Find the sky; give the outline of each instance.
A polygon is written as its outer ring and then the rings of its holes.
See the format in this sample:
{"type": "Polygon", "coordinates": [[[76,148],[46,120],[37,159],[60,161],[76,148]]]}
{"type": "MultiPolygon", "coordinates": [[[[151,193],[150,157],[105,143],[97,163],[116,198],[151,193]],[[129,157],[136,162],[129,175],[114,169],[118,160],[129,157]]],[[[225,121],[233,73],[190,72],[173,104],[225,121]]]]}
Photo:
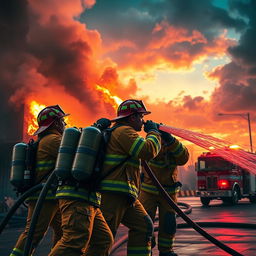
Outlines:
{"type": "Polygon", "coordinates": [[[65,111],[71,113],[70,118],[75,125],[85,127],[101,117],[113,118],[116,114],[116,108],[96,86],[99,85],[123,100],[131,98],[142,99],[152,114],[147,118],[175,127],[212,135],[229,141],[235,144],[242,145],[249,150],[248,121],[240,116],[218,116],[218,113],[236,114],[250,113],[253,143],[256,131],[256,52],[255,48],[256,28],[256,0],[250,0],[106,0],[2,0],[0,11],[0,101],[6,99],[10,107],[18,109],[23,104],[27,105],[33,100],[45,105],[60,104],[65,111]]]}

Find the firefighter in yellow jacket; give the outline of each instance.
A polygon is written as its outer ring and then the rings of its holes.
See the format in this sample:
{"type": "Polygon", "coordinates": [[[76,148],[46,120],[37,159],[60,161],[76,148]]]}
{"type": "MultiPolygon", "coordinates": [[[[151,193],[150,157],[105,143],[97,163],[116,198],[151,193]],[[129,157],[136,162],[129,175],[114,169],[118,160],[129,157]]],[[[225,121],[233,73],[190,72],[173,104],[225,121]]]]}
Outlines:
{"type": "MultiPolygon", "coordinates": [[[[99,207],[101,202],[101,195],[91,183],[87,181],[78,181],[71,174],[65,178],[59,176],[59,185],[56,193],[56,197],[58,200],[61,213],[63,234],[61,238],[50,252],[49,256],[79,256],[83,255],[90,256],[108,256],[111,247],[114,241],[112,233],[105,220],[99,207]],[[95,245],[92,247],[88,246],[90,241],[95,245]]],[[[90,151],[86,148],[88,153],[90,151]]],[[[86,165],[89,162],[85,162],[86,165]]]]}
{"type": "MultiPolygon", "coordinates": [[[[160,150],[161,143],[160,140],[160,135],[157,128],[157,124],[151,121],[147,121],[143,127],[147,135],[145,139],[136,132],[141,131],[143,124],[143,116],[149,114],[142,101],[136,100],[127,100],[120,104],[117,113],[117,118],[114,119],[116,128],[112,132],[110,139],[107,146],[105,159],[103,167],[103,177],[105,177],[101,183],[102,200],[101,209],[106,220],[115,237],[120,222],[129,228],[129,233],[127,251],[127,256],[149,256],[151,251],[151,241],[153,230],[153,224],[151,219],[138,199],[138,195],[140,184],[140,159],[149,160],[155,157],[160,150]]],[[[93,248],[95,246],[92,242],[89,247],[93,248]]]]}
{"type": "MultiPolygon", "coordinates": [[[[145,208],[154,222],[157,208],[159,213],[159,221],[158,244],[159,256],[178,256],[173,250],[173,246],[176,230],[176,217],[175,212],[162,197],[159,193],[157,188],[144,170],[143,173],[143,178],[140,196],[139,198],[145,208]]],[[[187,148],[183,145],[173,136],[165,132],[161,131],[162,144],[160,154],[149,162],[149,164],[156,177],[175,202],[177,202],[177,192],[179,191],[179,187],[177,183],[177,166],[185,165],[189,158],[189,154],[187,148]]]]}
{"type": "MultiPolygon", "coordinates": [[[[38,114],[37,121],[39,126],[38,130],[33,135],[38,135],[39,143],[36,155],[35,178],[35,184],[45,181],[50,174],[54,169],[60,143],[65,126],[64,117],[68,115],[61,109],[59,105],[49,106],[45,108],[38,114]]],[[[60,213],[57,200],[55,200],[55,191],[50,190],[46,196],[46,200],[43,204],[39,218],[36,226],[32,243],[32,248],[35,248],[43,237],[49,225],[52,227],[54,232],[53,237],[53,246],[60,239],[62,234],[60,213]]],[[[24,231],[20,236],[10,256],[23,256],[23,251],[35,206],[40,192],[40,191],[27,199],[28,205],[28,213],[26,226],[24,231]]]]}

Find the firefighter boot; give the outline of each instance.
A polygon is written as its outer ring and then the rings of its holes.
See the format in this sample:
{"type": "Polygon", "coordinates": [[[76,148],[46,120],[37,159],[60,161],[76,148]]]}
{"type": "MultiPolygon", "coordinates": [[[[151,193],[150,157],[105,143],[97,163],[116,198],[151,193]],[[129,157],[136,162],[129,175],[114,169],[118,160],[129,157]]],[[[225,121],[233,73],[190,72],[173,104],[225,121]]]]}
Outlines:
{"type": "Polygon", "coordinates": [[[160,251],[159,256],[178,256],[178,254],[177,254],[172,250],[169,252],[161,253],[160,251]]]}

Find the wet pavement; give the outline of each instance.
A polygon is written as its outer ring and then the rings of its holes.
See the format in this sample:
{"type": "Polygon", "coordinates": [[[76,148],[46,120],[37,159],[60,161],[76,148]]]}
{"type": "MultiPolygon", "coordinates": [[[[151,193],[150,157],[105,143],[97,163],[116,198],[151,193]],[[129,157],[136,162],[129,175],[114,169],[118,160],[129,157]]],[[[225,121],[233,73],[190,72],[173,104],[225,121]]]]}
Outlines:
{"type": "MultiPolygon", "coordinates": [[[[249,223],[256,224],[256,204],[251,204],[248,200],[244,199],[237,205],[233,206],[225,205],[220,201],[214,200],[209,207],[202,207],[199,198],[193,197],[179,199],[181,201],[192,205],[192,213],[188,215],[193,221],[208,222],[215,222],[216,224],[220,222],[243,223],[249,223]]],[[[174,248],[176,252],[180,256],[221,256],[230,255],[212,244],[194,230],[189,228],[185,228],[181,229],[178,229],[174,248]]],[[[245,256],[256,256],[256,229],[226,228],[211,227],[213,228],[202,228],[223,243],[245,256]]],[[[0,255],[3,256],[8,255],[22,229],[23,228],[14,228],[12,227],[7,229],[1,234],[0,241],[0,255]]],[[[46,256],[49,252],[51,243],[50,238],[50,233],[49,231],[39,246],[34,256],[46,256]]],[[[126,255],[126,242],[122,246],[112,253],[112,256],[122,256],[126,255]]],[[[121,225],[116,238],[116,242],[122,237],[127,234],[127,229],[121,225]]],[[[156,247],[153,250],[153,256],[159,256],[158,251],[156,247]]],[[[178,217],[177,222],[180,223],[185,223],[182,219],[178,217]]]]}
{"type": "MultiPolygon", "coordinates": [[[[212,201],[209,207],[202,207],[199,198],[193,197],[189,197],[187,198],[180,198],[180,201],[190,204],[192,207],[192,213],[188,215],[193,221],[202,222],[213,222],[217,224],[220,222],[243,223],[249,223],[256,224],[256,204],[252,204],[246,199],[241,200],[237,206],[224,205],[221,201],[216,200],[212,201]]],[[[230,254],[220,249],[199,234],[194,230],[189,228],[183,229],[177,229],[175,244],[174,245],[175,252],[180,256],[225,256],[230,254]]],[[[256,256],[256,230],[252,229],[230,228],[219,228],[214,227],[210,228],[202,228],[211,235],[236,251],[245,256],[256,256]]],[[[111,256],[122,256],[126,255],[126,243],[114,252],[111,256]]],[[[127,230],[125,227],[121,226],[119,230],[118,237],[125,233],[127,234],[127,230]]],[[[158,256],[159,254],[156,246],[153,250],[153,256],[158,256]]],[[[182,219],[178,218],[176,223],[185,223],[182,219]]],[[[155,234],[157,237],[157,232],[155,234]]]]}

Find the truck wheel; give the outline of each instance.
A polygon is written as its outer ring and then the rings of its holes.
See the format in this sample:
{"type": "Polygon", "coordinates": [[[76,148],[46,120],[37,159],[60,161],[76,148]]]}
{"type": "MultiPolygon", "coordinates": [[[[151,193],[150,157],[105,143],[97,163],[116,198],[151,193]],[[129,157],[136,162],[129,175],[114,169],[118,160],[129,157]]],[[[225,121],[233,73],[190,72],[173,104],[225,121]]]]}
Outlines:
{"type": "Polygon", "coordinates": [[[250,203],[256,203],[256,196],[250,196],[249,199],[250,203]]]}
{"type": "Polygon", "coordinates": [[[232,193],[232,197],[230,199],[230,204],[234,205],[238,203],[239,199],[239,191],[237,187],[235,187],[232,193]]]}
{"type": "Polygon", "coordinates": [[[236,186],[232,192],[232,196],[230,197],[225,197],[221,198],[223,202],[223,203],[228,204],[234,205],[238,203],[239,197],[239,190],[236,186]]]}
{"type": "Polygon", "coordinates": [[[208,206],[210,202],[211,199],[206,197],[200,197],[201,202],[203,206],[208,206]]]}

